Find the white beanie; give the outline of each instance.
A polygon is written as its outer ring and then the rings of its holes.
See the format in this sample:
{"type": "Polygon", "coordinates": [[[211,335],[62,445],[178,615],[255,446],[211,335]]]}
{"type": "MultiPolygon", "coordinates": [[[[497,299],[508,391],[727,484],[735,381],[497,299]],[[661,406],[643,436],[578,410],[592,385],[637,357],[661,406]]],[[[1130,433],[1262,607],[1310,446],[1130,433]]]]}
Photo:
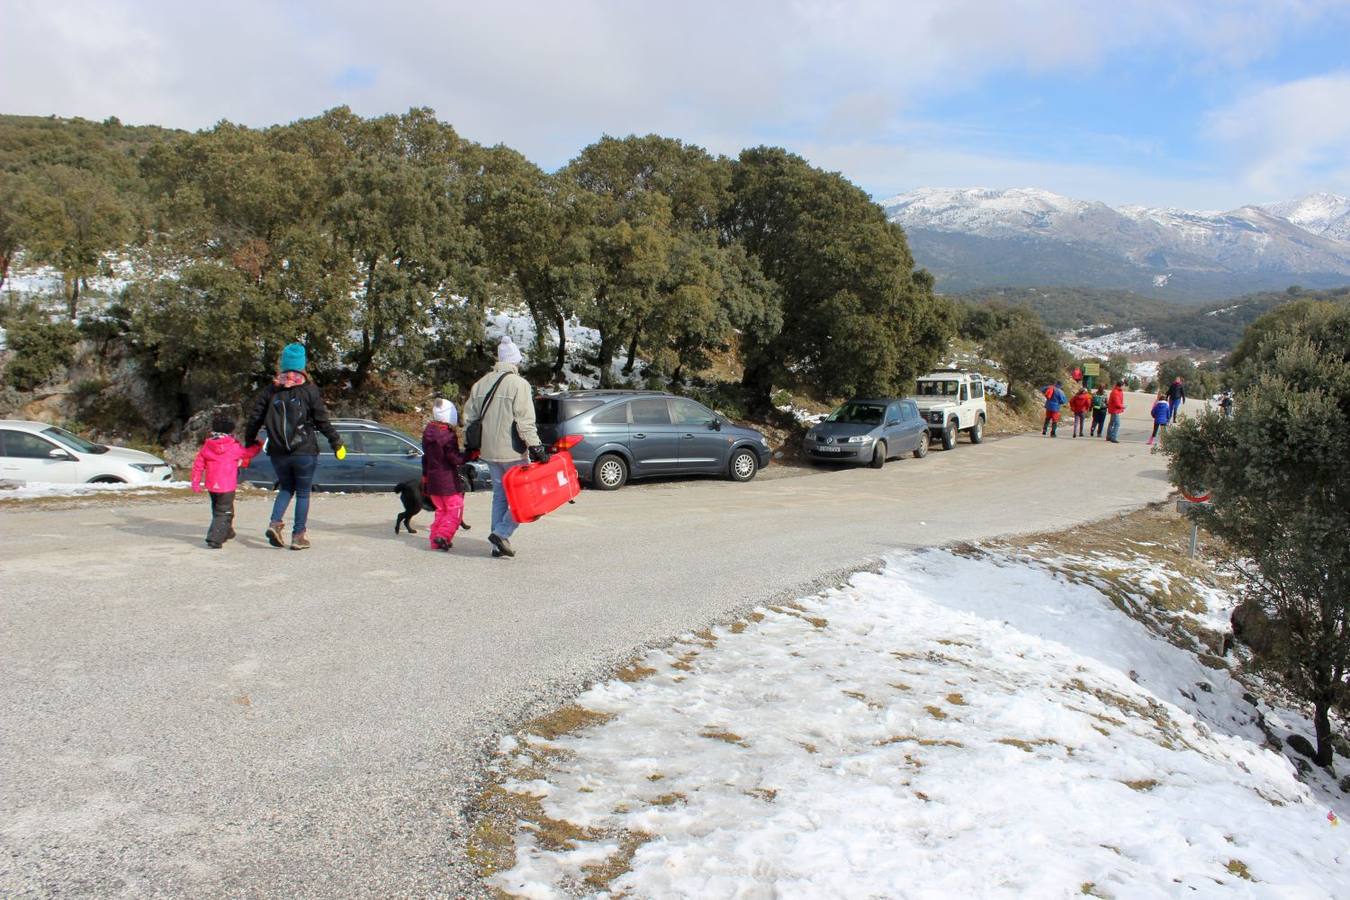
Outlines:
{"type": "Polygon", "coordinates": [[[458,416],[456,407],[450,400],[439,398],[434,401],[432,409],[433,420],[437,422],[454,426],[458,426],[458,416]]]}
{"type": "Polygon", "coordinates": [[[518,365],[522,359],[522,355],[519,349],[514,343],[511,336],[503,336],[498,348],[498,361],[514,365],[518,365]]]}

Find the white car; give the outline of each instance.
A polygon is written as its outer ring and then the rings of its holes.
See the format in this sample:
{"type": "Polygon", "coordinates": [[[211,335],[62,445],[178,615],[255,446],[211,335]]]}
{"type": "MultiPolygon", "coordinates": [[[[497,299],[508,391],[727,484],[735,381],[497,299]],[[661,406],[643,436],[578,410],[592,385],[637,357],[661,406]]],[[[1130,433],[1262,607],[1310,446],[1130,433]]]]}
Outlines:
{"type": "Polygon", "coordinates": [[[16,420],[0,420],[0,479],[30,483],[110,483],[155,484],[172,480],[172,467],[157,457],[137,450],[96,444],[55,426],[40,422],[16,420]]]}
{"type": "Polygon", "coordinates": [[[987,417],[984,378],[978,374],[956,370],[941,370],[917,378],[915,393],[912,397],[928,425],[931,437],[940,441],[944,450],[954,449],[959,431],[967,431],[972,444],[981,444],[987,417]]]}

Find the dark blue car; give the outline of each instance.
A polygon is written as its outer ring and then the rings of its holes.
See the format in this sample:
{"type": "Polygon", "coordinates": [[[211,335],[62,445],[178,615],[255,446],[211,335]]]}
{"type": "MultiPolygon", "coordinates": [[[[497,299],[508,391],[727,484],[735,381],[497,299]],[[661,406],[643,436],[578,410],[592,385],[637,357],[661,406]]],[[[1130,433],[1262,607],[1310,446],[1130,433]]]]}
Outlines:
{"type": "MultiPolygon", "coordinates": [[[[346,459],[338,460],[325,441],[321,441],[314,486],[315,490],[351,492],[392,490],[398,484],[422,475],[420,442],[398,431],[369,420],[357,419],[332,419],[333,424],[347,450],[346,459]]],[[[242,479],[251,485],[271,489],[276,482],[275,473],[269,458],[265,452],[258,455],[248,468],[241,470],[242,479]]],[[[476,462],[468,464],[474,491],[490,487],[490,475],[485,464],[476,462]]]]}

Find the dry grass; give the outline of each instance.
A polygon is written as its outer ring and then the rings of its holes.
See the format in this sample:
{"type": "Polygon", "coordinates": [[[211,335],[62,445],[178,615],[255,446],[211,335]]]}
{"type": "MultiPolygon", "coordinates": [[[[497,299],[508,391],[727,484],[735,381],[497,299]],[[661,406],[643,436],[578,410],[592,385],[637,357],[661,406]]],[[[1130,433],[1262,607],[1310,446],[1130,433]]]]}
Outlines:
{"type": "Polygon", "coordinates": [[[709,729],[699,733],[701,737],[722,741],[731,744],[743,747],[747,747],[750,745],[740,736],[730,731],[709,729]]]}
{"type": "Polygon", "coordinates": [[[952,705],[961,706],[967,705],[962,693],[954,693],[947,694],[945,700],[952,705]]]}
{"type": "Polygon", "coordinates": [[[940,708],[934,705],[928,705],[924,707],[926,712],[935,719],[942,720],[948,718],[948,715],[940,708]]]}
{"type": "Polygon", "coordinates": [[[1057,746],[1061,746],[1058,741],[1051,739],[1041,739],[1027,740],[1015,738],[1001,738],[994,741],[997,743],[1014,747],[1028,753],[1033,753],[1036,747],[1053,745],[1057,746]]]}
{"type": "Polygon", "coordinates": [[[1251,875],[1246,864],[1242,861],[1237,859],[1230,859],[1225,867],[1229,872],[1245,880],[1250,881],[1254,880],[1251,875]]]}
{"type": "Polygon", "coordinates": [[[655,674],[657,670],[654,668],[644,666],[639,662],[635,661],[623,667],[616,671],[615,676],[620,680],[626,683],[634,683],[655,674]]]}
{"type": "Polygon", "coordinates": [[[1132,780],[1122,781],[1121,783],[1133,790],[1141,793],[1150,791],[1159,785],[1160,782],[1155,779],[1141,779],[1137,780],[1132,780]]]}
{"type": "Polygon", "coordinates": [[[602,713],[587,709],[575,704],[570,704],[531,721],[525,728],[527,732],[549,740],[555,740],[560,737],[586,728],[605,723],[614,717],[610,714],[602,713]]]}

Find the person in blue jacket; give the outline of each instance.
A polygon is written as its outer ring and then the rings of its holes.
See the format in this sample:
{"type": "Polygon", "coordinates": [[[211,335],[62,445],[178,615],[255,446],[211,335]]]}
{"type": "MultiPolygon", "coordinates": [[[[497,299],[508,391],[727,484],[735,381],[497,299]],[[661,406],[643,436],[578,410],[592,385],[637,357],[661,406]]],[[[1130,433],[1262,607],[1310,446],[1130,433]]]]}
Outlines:
{"type": "Polygon", "coordinates": [[[1046,397],[1045,407],[1045,415],[1042,432],[1043,436],[1048,433],[1052,438],[1056,436],[1061,407],[1067,403],[1067,398],[1062,389],[1061,382],[1057,381],[1052,385],[1046,387],[1042,394],[1046,397]]]}
{"type": "Polygon", "coordinates": [[[1151,414],[1154,424],[1152,434],[1146,443],[1152,446],[1159,437],[1160,431],[1168,425],[1172,417],[1172,409],[1167,392],[1157,394],[1157,398],[1151,410],[1151,414]]]}

